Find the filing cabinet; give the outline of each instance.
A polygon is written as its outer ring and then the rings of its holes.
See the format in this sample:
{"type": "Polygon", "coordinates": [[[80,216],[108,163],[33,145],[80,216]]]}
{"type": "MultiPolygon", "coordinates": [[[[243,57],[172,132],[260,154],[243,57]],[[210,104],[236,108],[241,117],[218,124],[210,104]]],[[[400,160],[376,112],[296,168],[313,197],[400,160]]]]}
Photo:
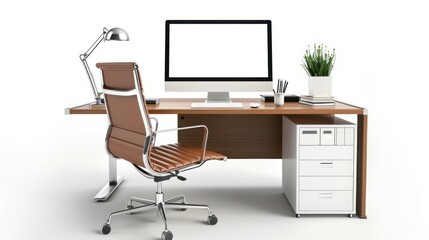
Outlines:
{"type": "Polygon", "coordinates": [[[346,214],[351,217],[356,213],[356,124],[331,115],[319,116],[287,115],[283,117],[282,162],[282,188],[291,206],[299,218],[303,214],[346,214]]]}

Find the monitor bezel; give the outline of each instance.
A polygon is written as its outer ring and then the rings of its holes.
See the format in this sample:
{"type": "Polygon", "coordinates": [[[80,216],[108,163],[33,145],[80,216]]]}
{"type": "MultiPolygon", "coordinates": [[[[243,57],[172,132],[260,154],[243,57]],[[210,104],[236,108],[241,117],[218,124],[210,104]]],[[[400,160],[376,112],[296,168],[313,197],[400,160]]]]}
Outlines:
{"type": "Polygon", "coordinates": [[[271,20],[166,20],[165,35],[165,82],[230,82],[272,82],[272,41],[271,20]],[[268,77],[169,77],[169,68],[170,67],[169,58],[170,50],[169,52],[170,38],[170,24],[267,24],[267,40],[268,73],[268,77]]]}

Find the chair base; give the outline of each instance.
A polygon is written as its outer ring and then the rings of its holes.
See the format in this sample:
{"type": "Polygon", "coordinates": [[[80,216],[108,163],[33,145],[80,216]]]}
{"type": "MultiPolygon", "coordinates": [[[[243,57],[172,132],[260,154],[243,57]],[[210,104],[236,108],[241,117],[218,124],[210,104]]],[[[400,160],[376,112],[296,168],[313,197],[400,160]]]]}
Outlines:
{"type": "MultiPolygon", "coordinates": [[[[124,176],[119,176],[121,175],[117,176],[116,181],[107,182],[107,183],[99,192],[94,198],[95,201],[102,202],[106,201],[110,196],[118,187],[124,180],[124,176]]],[[[115,160],[116,162],[116,159],[115,160]]]]}
{"type": "Polygon", "coordinates": [[[177,209],[183,211],[189,209],[204,209],[208,211],[208,217],[207,222],[211,225],[215,225],[218,221],[217,217],[213,214],[210,209],[207,205],[195,204],[191,204],[187,203],[184,195],[180,195],[169,199],[164,202],[164,195],[162,191],[162,181],[158,183],[158,190],[156,193],[155,200],[143,199],[144,198],[131,197],[126,209],[113,212],[108,216],[107,222],[103,225],[102,232],[104,234],[109,234],[111,229],[110,224],[113,216],[124,214],[130,214],[144,212],[153,209],[157,209],[158,213],[162,217],[165,227],[164,231],[161,236],[161,239],[166,240],[172,240],[173,236],[171,232],[168,228],[166,213],[165,209],[177,209]],[[134,202],[142,204],[141,206],[134,206],[134,202]]]}

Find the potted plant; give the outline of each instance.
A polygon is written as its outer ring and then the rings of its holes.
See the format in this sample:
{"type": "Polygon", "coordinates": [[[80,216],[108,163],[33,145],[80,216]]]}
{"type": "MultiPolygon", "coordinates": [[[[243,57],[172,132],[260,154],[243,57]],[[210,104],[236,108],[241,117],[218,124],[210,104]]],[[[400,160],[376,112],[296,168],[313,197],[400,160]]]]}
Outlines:
{"type": "Polygon", "coordinates": [[[324,44],[316,46],[314,43],[313,53],[311,50],[309,45],[304,56],[303,63],[302,65],[308,75],[309,95],[315,97],[331,97],[332,87],[332,78],[330,75],[333,68],[336,56],[334,48],[331,53],[324,44]]]}

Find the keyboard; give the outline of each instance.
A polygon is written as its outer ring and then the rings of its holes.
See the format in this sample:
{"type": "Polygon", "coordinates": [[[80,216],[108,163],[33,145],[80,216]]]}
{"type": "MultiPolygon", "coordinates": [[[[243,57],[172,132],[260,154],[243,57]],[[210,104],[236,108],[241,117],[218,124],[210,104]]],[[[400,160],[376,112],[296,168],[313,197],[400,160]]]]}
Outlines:
{"type": "Polygon", "coordinates": [[[191,108],[243,108],[243,105],[244,104],[235,102],[231,103],[213,103],[199,102],[197,103],[191,103],[191,108]]]}

